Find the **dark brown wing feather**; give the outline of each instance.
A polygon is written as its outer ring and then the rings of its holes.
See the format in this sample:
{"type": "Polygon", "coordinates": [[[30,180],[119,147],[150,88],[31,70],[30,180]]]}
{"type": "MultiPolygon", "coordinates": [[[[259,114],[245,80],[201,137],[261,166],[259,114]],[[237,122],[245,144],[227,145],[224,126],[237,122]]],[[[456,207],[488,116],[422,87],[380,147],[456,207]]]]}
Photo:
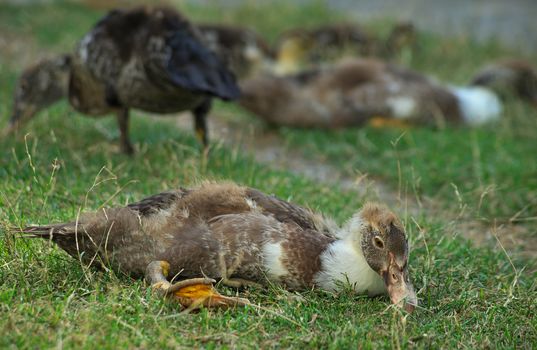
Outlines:
{"type": "MultiPolygon", "coordinates": [[[[79,55],[84,57],[86,67],[94,76],[106,84],[108,89],[115,90],[117,79],[120,74],[134,74],[122,72],[135,57],[144,64],[134,69],[144,70],[135,76],[141,76],[145,74],[152,84],[166,89],[166,85],[178,87],[194,93],[203,93],[228,100],[237,98],[240,94],[234,76],[217,57],[217,56],[202,44],[199,35],[186,18],[173,9],[165,7],[140,7],[129,10],[114,10],[98,22],[91,31],[79,44],[79,55]]],[[[113,90],[109,95],[114,96],[113,90]]]]}
{"type": "Polygon", "coordinates": [[[317,216],[312,211],[280,199],[272,195],[268,195],[258,190],[251,188],[246,188],[246,196],[256,202],[257,206],[262,208],[264,212],[270,214],[279,221],[284,223],[293,222],[297,224],[301,228],[305,230],[317,230],[325,234],[329,234],[330,230],[323,220],[321,216],[317,216]]]}
{"type": "Polygon", "coordinates": [[[137,211],[143,216],[151,215],[161,210],[165,210],[169,208],[173,203],[184,196],[190,192],[189,190],[182,188],[178,190],[164,192],[154,195],[148,197],[141,200],[141,201],[129,204],[127,207],[133,210],[137,211]]]}
{"type": "Polygon", "coordinates": [[[201,42],[190,33],[184,30],[177,30],[166,40],[166,45],[170,47],[171,55],[165,67],[166,75],[169,80],[181,87],[189,90],[195,92],[205,93],[226,100],[233,100],[239,98],[240,92],[235,80],[235,77],[220,60],[217,55],[204,46],[201,42]]]}

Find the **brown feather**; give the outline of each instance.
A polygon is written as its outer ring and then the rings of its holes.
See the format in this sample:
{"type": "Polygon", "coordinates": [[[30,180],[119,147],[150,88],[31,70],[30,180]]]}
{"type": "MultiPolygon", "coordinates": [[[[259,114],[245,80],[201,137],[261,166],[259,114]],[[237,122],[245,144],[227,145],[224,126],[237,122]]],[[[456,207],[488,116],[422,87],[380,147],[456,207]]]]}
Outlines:
{"type": "Polygon", "coordinates": [[[323,224],[322,217],[310,211],[255,190],[230,183],[206,183],[195,189],[182,189],[160,193],[122,208],[105,209],[81,215],[78,221],[54,225],[27,227],[21,231],[35,237],[50,238],[69,254],[88,264],[104,264],[135,277],[141,277],[150,261],[163,260],[170,262],[170,275],[181,273],[181,277],[198,277],[204,274],[214,278],[238,276],[255,280],[264,280],[264,271],[262,257],[263,244],[267,242],[288,242],[284,246],[291,260],[299,257],[295,254],[307,254],[303,264],[286,263],[290,273],[287,281],[290,285],[299,286],[312,283],[313,275],[320,267],[318,254],[335,238],[327,233],[329,223],[323,224]],[[295,252],[296,246],[300,246],[301,253],[295,252]]]}

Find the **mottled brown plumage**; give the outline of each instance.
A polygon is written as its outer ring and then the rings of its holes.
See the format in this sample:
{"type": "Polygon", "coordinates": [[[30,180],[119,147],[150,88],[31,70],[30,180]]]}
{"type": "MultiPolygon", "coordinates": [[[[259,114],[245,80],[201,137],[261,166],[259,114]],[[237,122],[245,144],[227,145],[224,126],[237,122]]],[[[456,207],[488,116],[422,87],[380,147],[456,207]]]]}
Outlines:
{"type": "Polygon", "coordinates": [[[239,102],[245,108],[272,124],[299,127],[333,128],[362,125],[368,121],[391,120],[393,124],[410,123],[430,125],[458,124],[477,125],[498,120],[502,110],[501,95],[510,94],[529,102],[537,107],[537,72],[528,62],[521,60],[506,60],[487,65],[477,73],[468,86],[460,87],[443,84],[415,71],[374,59],[355,59],[341,62],[332,66],[305,71],[298,74],[285,76],[267,75],[255,77],[241,82],[243,95],[239,102]]]}
{"type": "Polygon", "coordinates": [[[274,55],[270,46],[261,36],[252,29],[229,24],[203,23],[197,23],[196,25],[204,39],[207,46],[219,55],[219,56],[235,74],[240,79],[253,75],[269,66],[274,58],[274,55]]]}
{"type": "MultiPolygon", "coordinates": [[[[233,75],[218,58],[215,54],[205,47],[198,31],[187,19],[173,9],[165,7],[140,7],[132,9],[112,11],[98,22],[80,41],[70,60],[68,95],[71,105],[77,110],[87,115],[99,116],[111,113],[116,113],[121,134],[121,145],[124,152],[132,153],[133,149],[128,136],[129,109],[134,108],[156,113],[172,113],[189,110],[194,114],[196,133],[203,143],[207,146],[206,117],[211,105],[211,98],[215,97],[227,100],[236,99],[240,94],[233,75]]],[[[34,114],[45,106],[38,106],[29,114],[34,114]]]]}
{"type": "Polygon", "coordinates": [[[84,214],[72,222],[52,225],[27,227],[21,231],[34,237],[50,238],[69,254],[89,265],[105,265],[134,277],[146,276],[152,283],[164,283],[166,275],[186,279],[206,276],[235,287],[251,284],[279,283],[290,289],[308,289],[316,286],[326,290],[336,290],[349,281],[357,293],[382,294],[388,290],[393,301],[397,303],[408,296],[410,304],[415,304],[416,300],[407,272],[408,246],[403,227],[397,217],[385,207],[377,204],[367,204],[341,228],[328,219],[311,211],[253,189],[229,183],[209,183],[190,190],[182,189],[162,193],[122,208],[103,209],[97,212],[84,214]],[[388,281],[388,275],[396,279],[388,281]]]}
{"type": "Polygon", "coordinates": [[[463,121],[456,97],[446,88],[418,73],[373,59],[361,60],[356,59],[332,66],[283,77],[268,75],[253,78],[241,82],[242,96],[238,103],[270,123],[287,126],[333,128],[362,125],[374,117],[397,118],[419,123],[434,124],[439,120],[457,123],[463,121]]]}

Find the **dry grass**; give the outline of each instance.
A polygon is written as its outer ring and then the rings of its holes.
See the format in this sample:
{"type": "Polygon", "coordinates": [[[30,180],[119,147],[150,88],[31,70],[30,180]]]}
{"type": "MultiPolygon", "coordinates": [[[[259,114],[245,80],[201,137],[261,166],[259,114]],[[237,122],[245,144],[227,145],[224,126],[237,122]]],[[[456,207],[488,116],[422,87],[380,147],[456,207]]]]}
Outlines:
{"type": "MultiPolygon", "coordinates": [[[[535,216],[535,159],[531,152],[536,129],[534,115],[525,106],[514,103],[500,128],[472,130],[377,130],[369,128],[334,132],[310,132],[286,129],[275,131],[275,139],[309,163],[324,161],[330,169],[353,179],[363,177],[383,180],[389,191],[418,202],[418,211],[400,209],[412,245],[411,270],[422,308],[409,316],[390,306],[385,298],[370,299],[348,293],[333,295],[315,291],[292,293],[277,288],[244,290],[240,293],[262,307],[222,311],[203,310],[198,314],[182,315],[178,307],[153,297],[141,281],[88,269],[44,241],[23,240],[0,230],[0,348],[32,348],[175,348],[179,347],[234,348],[398,348],[403,347],[534,348],[537,341],[536,274],[528,272],[529,261],[505,251],[499,245],[494,249],[477,248],[461,237],[461,227],[449,215],[462,212],[474,222],[476,218],[503,226],[508,218],[516,217],[512,224],[535,236],[531,218],[535,216]],[[425,210],[435,204],[435,216],[425,210]]],[[[0,217],[1,227],[72,219],[81,207],[97,208],[103,205],[122,205],[163,189],[190,185],[201,178],[231,179],[320,210],[342,222],[372,193],[308,178],[300,172],[263,165],[246,155],[242,146],[215,145],[207,162],[203,162],[191,132],[183,133],[176,129],[173,118],[155,120],[141,114],[134,115],[132,135],[139,152],[132,159],[119,154],[113,143],[118,134],[113,120],[92,120],[74,113],[64,104],[58,104],[39,116],[25,130],[29,135],[0,141],[0,217]]],[[[76,4],[62,2],[31,7],[0,5],[0,31],[14,36],[29,55],[24,61],[16,50],[1,59],[0,78],[5,83],[0,91],[0,115],[7,116],[14,80],[22,65],[39,55],[67,50],[101,13],[76,4]]],[[[481,63],[503,53],[502,49],[460,41],[433,42],[434,38],[425,36],[422,53],[407,63],[459,83],[481,63]],[[427,57],[443,57],[445,64],[427,64],[427,57]],[[472,61],[461,52],[470,48],[474,53],[472,61]]],[[[322,4],[296,9],[290,3],[272,12],[251,3],[221,16],[228,21],[246,17],[273,38],[277,29],[301,22],[306,24],[338,18],[339,14],[325,14],[322,4]]],[[[254,123],[235,107],[218,105],[214,115],[240,123],[254,123]]],[[[219,10],[196,7],[187,9],[195,18],[217,18],[219,10]]]]}

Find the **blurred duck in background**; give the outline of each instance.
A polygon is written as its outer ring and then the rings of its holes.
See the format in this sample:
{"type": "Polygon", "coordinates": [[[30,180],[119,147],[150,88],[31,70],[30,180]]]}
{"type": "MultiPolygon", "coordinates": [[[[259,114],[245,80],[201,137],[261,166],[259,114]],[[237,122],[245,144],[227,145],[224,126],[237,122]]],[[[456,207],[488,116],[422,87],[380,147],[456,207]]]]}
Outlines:
{"type": "Polygon", "coordinates": [[[481,86],[490,89],[494,91],[503,97],[519,97],[528,102],[537,108],[537,72],[529,62],[519,59],[501,60],[500,61],[487,65],[477,73],[471,81],[471,85],[476,86],[481,86]]]}
{"type": "Polygon", "coordinates": [[[156,113],[174,113],[189,110],[193,111],[196,134],[206,148],[208,141],[206,119],[213,97],[228,100],[238,99],[240,93],[234,75],[218,57],[202,43],[202,37],[186,18],[171,8],[163,7],[139,7],[134,9],[112,11],[98,22],[91,31],[82,38],[73,54],[66,55],[39,63],[24,72],[18,81],[15,92],[13,112],[8,128],[8,133],[15,130],[41,110],[67,95],[70,103],[76,110],[87,115],[100,116],[112,113],[116,114],[120,132],[121,150],[130,155],[134,150],[128,135],[129,109],[134,108],[156,113]]]}
{"type": "Polygon", "coordinates": [[[221,58],[235,74],[239,80],[254,75],[259,72],[268,69],[274,59],[274,55],[271,47],[261,36],[252,29],[243,27],[225,24],[207,23],[196,24],[205,41],[205,44],[221,58]]]}
{"type": "Polygon", "coordinates": [[[518,60],[502,61],[486,67],[477,74],[469,86],[463,87],[447,86],[416,72],[395,65],[372,59],[355,59],[327,67],[315,69],[289,76],[264,75],[241,82],[242,96],[239,103],[245,108],[269,123],[284,126],[312,128],[335,128],[362,125],[369,122],[377,126],[419,124],[442,126],[446,123],[476,125],[498,120],[502,110],[501,94],[508,92],[537,105],[537,73],[528,63],[518,60]]]}
{"type": "Polygon", "coordinates": [[[408,22],[402,22],[395,25],[386,39],[382,39],[373,33],[356,24],[347,23],[326,25],[311,29],[299,28],[293,29],[283,33],[280,37],[276,49],[276,64],[274,70],[277,74],[283,75],[297,72],[306,68],[315,67],[322,63],[338,61],[343,57],[377,57],[390,58],[396,56],[405,49],[414,49],[416,45],[416,31],[414,25],[408,22]]]}

